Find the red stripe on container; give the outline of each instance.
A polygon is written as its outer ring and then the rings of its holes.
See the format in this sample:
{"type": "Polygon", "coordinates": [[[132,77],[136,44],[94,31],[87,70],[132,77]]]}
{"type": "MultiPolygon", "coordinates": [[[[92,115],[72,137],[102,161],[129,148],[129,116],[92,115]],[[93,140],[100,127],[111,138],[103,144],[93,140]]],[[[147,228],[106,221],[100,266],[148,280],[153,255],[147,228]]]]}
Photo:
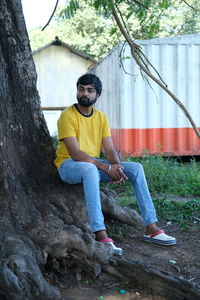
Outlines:
{"type": "Polygon", "coordinates": [[[129,156],[140,156],[146,153],[154,155],[170,155],[174,156],[191,155],[200,155],[200,140],[197,136],[192,128],[158,128],[154,129],[111,129],[113,141],[116,148],[122,155],[129,156]]]}

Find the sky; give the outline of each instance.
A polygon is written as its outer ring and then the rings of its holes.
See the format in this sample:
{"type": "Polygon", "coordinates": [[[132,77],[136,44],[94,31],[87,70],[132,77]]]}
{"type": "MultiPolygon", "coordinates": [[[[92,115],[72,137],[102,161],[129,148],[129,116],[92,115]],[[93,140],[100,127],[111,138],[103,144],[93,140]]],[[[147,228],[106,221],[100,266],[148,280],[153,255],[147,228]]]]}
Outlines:
{"type": "MultiPolygon", "coordinates": [[[[39,26],[45,26],[49,19],[54,9],[56,2],[56,0],[20,0],[22,1],[23,11],[26,23],[27,28],[28,30],[33,29],[39,26]]],[[[67,1],[65,0],[59,0],[59,5],[61,5],[67,1]]]]}

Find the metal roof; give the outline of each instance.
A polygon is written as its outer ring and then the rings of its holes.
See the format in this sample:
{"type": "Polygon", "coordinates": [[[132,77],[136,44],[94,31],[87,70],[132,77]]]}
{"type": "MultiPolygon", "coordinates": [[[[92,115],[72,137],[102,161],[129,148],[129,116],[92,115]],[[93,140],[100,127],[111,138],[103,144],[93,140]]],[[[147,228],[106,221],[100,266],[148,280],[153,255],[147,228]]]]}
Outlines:
{"type": "Polygon", "coordinates": [[[181,44],[186,45],[191,44],[195,45],[195,44],[199,45],[200,43],[200,34],[185,34],[187,35],[182,35],[169,37],[161,38],[157,38],[146,40],[135,40],[135,43],[141,45],[146,45],[167,44],[177,44],[175,45],[181,44]]]}

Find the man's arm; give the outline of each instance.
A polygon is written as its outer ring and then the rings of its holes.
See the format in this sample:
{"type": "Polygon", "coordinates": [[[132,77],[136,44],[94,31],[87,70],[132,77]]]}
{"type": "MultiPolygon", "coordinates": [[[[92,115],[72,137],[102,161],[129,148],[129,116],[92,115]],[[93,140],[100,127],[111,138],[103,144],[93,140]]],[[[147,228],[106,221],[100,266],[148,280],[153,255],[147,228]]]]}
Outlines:
{"type": "Polygon", "coordinates": [[[107,160],[112,164],[120,164],[120,160],[118,155],[114,147],[113,142],[111,137],[110,136],[108,137],[104,137],[102,141],[102,143],[105,153],[107,160]]]}
{"type": "Polygon", "coordinates": [[[67,137],[69,138],[64,138],[63,140],[65,144],[72,159],[77,161],[88,162],[93,163],[99,169],[104,170],[102,171],[108,172],[109,167],[110,166],[106,164],[98,161],[88,155],[84,152],[80,150],[76,137],[67,137]]]}
{"type": "Polygon", "coordinates": [[[111,137],[104,137],[102,141],[102,143],[105,153],[107,159],[111,164],[111,166],[108,173],[110,177],[114,179],[114,182],[118,183],[123,182],[123,181],[128,179],[127,177],[123,172],[123,168],[121,164],[120,165],[120,160],[118,155],[114,147],[111,137]]]}

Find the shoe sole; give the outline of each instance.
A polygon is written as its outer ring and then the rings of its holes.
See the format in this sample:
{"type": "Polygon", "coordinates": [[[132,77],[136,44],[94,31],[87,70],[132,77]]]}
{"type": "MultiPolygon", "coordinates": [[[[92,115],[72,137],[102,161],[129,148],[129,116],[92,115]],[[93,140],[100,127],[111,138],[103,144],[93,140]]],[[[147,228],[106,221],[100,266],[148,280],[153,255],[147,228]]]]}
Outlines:
{"type": "Polygon", "coordinates": [[[167,245],[165,246],[172,245],[176,245],[176,240],[168,241],[164,241],[158,240],[151,238],[147,238],[143,237],[143,240],[147,242],[161,245],[167,245]]]}
{"type": "Polygon", "coordinates": [[[122,255],[123,253],[122,249],[113,249],[114,251],[114,255],[122,255]]]}

